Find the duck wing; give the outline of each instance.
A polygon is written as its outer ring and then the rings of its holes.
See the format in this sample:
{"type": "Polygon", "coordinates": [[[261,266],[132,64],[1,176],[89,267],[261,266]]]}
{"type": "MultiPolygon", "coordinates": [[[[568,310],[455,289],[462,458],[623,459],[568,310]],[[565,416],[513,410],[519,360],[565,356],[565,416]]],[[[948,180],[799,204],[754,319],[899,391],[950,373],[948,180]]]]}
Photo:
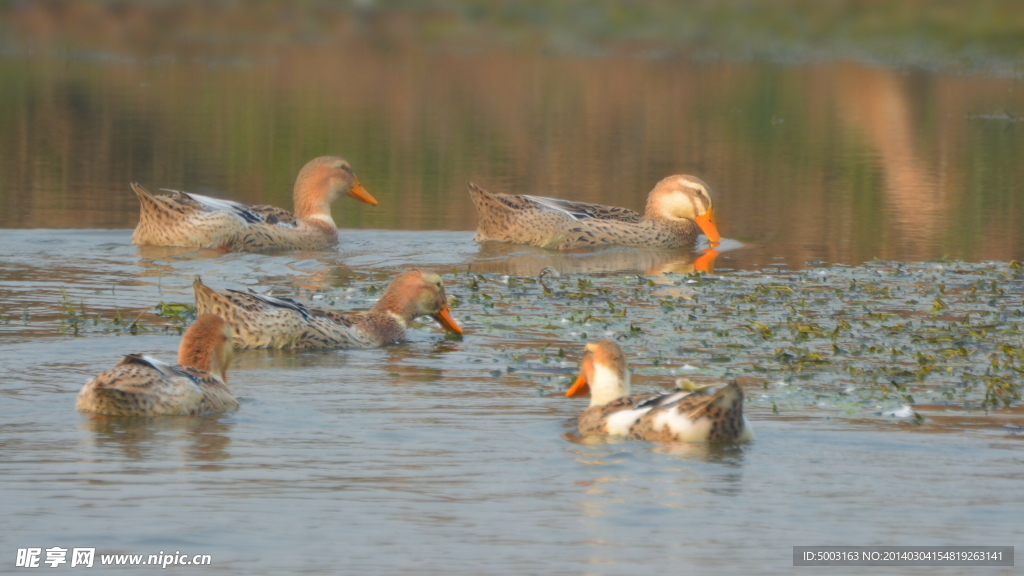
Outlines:
{"type": "Polygon", "coordinates": [[[284,209],[269,205],[248,205],[228,200],[182,191],[167,189],[161,189],[161,191],[170,192],[184,199],[190,200],[204,211],[213,212],[225,212],[233,214],[241,218],[246,222],[252,224],[258,223],[295,228],[299,225],[297,218],[291,213],[284,209]]]}
{"type": "Polygon", "coordinates": [[[295,228],[299,227],[299,221],[293,214],[284,209],[269,205],[253,205],[251,206],[246,206],[251,213],[261,218],[263,223],[270,225],[281,226],[295,228]]]}
{"type": "Polygon", "coordinates": [[[577,221],[590,219],[637,223],[642,219],[642,215],[634,211],[625,208],[565,200],[529,195],[523,195],[522,197],[530,200],[543,209],[552,210],[562,213],[577,221]]]}
{"type": "Polygon", "coordinates": [[[141,354],[129,354],[124,356],[117,366],[138,365],[145,366],[156,370],[165,377],[170,378],[182,377],[187,378],[197,384],[201,384],[201,378],[192,372],[175,365],[169,364],[147,355],[141,354]]]}
{"type": "Polygon", "coordinates": [[[302,304],[292,299],[283,297],[276,297],[265,294],[258,293],[250,289],[246,292],[242,292],[237,290],[229,289],[226,291],[238,295],[245,297],[250,297],[271,306],[297,311],[306,321],[313,317],[313,313],[302,304]]]}
{"type": "Polygon", "coordinates": [[[252,210],[253,207],[233,201],[211,197],[203,195],[170,189],[159,189],[163,192],[168,192],[174,195],[181,202],[190,202],[194,206],[206,212],[221,212],[233,214],[248,223],[260,223],[264,221],[262,216],[252,210]]]}

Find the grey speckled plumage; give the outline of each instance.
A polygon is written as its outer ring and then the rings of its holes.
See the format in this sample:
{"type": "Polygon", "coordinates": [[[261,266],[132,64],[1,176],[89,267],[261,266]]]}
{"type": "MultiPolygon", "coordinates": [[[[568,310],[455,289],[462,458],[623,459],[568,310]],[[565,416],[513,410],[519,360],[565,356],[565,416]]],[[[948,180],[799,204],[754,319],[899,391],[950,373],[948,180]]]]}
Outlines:
{"type": "Polygon", "coordinates": [[[750,425],[743,415],[743,390],[734,380],[710,394],[703,390],[676,390],[665,393],[630,394],[630,381],[627,361],[618,344],[611,340],[600,340],[587,343],[578,378],[565,395],[570,397],[591,395],[591,405],[578,417],[577,426],[582,436],[608,436],[659,442],[693,441],[706,442],[733,442],[751,439],[753,435],[750,425]]]}
{"type": "MultiPolygon", "coordinates": [[[[663,179],[650,193],[645,215],[624,208],[526,195],[513,195],[489,192],[471,183],[467,185],[478,214],[479,221],[475,241],[494,240],[561,250],[607,245],[659,248],[678,248],[694,243],[701,231],[695,219],[706,214],[712,225],[710,188],[697,178],[679,175],[663,179]]],[[[712,241],[718,240],[716,230],[712,241]]]]}
{"type": "Polygon", "coordinates": [[[706,421],[706,433],[702,431],[702,441],[713,442],[735,442],[741,439],[748,426],[743,415],[743,389],[735,382],[731,382],[712,394],[701,392],[674,391],[665,393],[639,394],[621,398],[606,405],[589,408],[579,417],[578,428],[581,435],[606,435],[608,418],[613,415],[627,410],[637,412],[636,417],[626,436],[630,439],[657,442],[668,442],[693,439],[680,437],[679,432],[669,423],[673,416],[690,421],[695,428],[702,427],[702,420],[706,421]]]}
{"type": "Polygon", "coordinates": [[[191,193],[169,190],[167,194],[153,194],[134,182],[130,185],[140,201],[140,219],[132,237],[133,244],[143,245],[222,249],[230,251],[254,251],[280,249],[313,249],[335,244],[337,240],[337,228],[331,216],[330,205],[339,194],[346,191],[358,200],[373,204],[377,203],[361,186],[346,161],[335,157],[321,157],[307,163],[297,177],[293,196],[295,214],[270,205],[248,205],[191,193]]]}
{"type": "Polygon", "coordinates": [[[356,313],[346,313],[306,307],[294,300],[232,290],[218,292],[206,286],[198,278],[193,285],[198,313],[213,314],[223,319],[234,329],[234,345],[239,348],[270,348],[303,349],[359,347],[375,347],[404,340],[407,325],[420,316],[433,316],[447,330],[461,334],[461,330],[450,317],[443,285],[437,275],[411,270],[396,276],[372,310],[356,313]]]}
{"type": "Polygon", "coordinates": [[[114,368],[101,373],[87,382],[78,395],[76,407],[80,411],[109,416],[180,416],[199,415],[238,408],[238,403],[225,382],[226,372],[232,353],[230,328],[218,317],[201,315],[185,334],[179,348],[179,364],[172,365],[148,356],[137,354],[126,355],[114,368]]]}

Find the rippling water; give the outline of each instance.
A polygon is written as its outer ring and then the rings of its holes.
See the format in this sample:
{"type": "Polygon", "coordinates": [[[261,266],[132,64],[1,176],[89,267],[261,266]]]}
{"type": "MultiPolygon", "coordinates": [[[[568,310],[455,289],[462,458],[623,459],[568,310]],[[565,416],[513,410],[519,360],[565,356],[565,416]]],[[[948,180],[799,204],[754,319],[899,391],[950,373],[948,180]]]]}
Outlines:
{"type": "MultiPolygon", "coordinates": [[[[882,414],[900,402],[868,400],[852,416],[835,394],[812,383],[783,387],[748,386],[747,413],[758,433],[755,442],[739,447],[659,446],[645,443],[579,444],[570,432],[582,404],[561,395],[579,359],[580,333],[538,329],[544,300],[516,299],[506,277],[520,266],[494,246],[477,247],[468,232],[345,232],[339,250],[285,255],[214,254],[131,247],[128,231],[3,231],[7,255],[0,266],[3,385],[0,389],[4,547],[9,557],[18,546],[97,546],[99,553],[211,553],[214,569],[223,573],[348,572],[623,574],[643,570],[789,573],[792,546],[827,543],[885,544],[1012,543],[1020,538],[1020,438],[1002,429],[1019,411],[988,419],[978,411],[933,407],[923,428],[882,414]],[[412,329],[409,343],[380,349],[312,352],[238,351],[229,378],[243,405],[237,413],[211,418],[91,419],[73,411],[75,396],[84,381],[130,351],[173,358],[179,340],[176,321],[153,316],[155,302],[191,302],[189,285],[194,274],[215,286],[277,287],[314,304],[343,309],[366,309],[390,274],[412,262],[443,273],[467,336],[451,341],[431,322],[412,329]],[[489,267],[486,286],[475,292],[464,270],[489,267]],[[111,322],[117,310],[129,322],[140,317],[137,334],[111,322]],[[84,319],[74,337],[63,300],[84,319]]],[[[695,363],[694,378],[718,376],[715,361],[676,349],[688,341],[651,337],[624,343],[637,367],[636,387],[668,386],[675,372],[695,363]]],[[[551,300],[553,320],[572,311],[572,303],[551,300]]],[[[621,304],[644,315],[640,301],[621,304]]]]}

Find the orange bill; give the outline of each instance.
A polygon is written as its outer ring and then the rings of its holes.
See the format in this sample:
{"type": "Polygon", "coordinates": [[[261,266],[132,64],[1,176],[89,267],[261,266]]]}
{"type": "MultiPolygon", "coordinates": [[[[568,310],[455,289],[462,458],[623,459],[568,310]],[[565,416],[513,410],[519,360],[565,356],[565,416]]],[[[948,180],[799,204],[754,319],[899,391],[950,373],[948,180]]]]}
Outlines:
{"type": "Polygon", "coordinates": [[[694,218],[694,220],[711,243],[715,244],[719,243],[721,239],[714,221],[713,210],[709,207],[705,215],[694,218]]]}
{"type": "Polygon", "coordinates": [[[699,257],[694,260],[693,264],[694,270],[706,273],[710,273],[713,272],[713,268],[714,262],[719,253],[713,249],[709,249],[702,253],[699,257]]]}
{"type": "Polygon", "coordinates": [[[432,317],[439,322],[447,331],[462,335],[464,332],[452,317],[447,306],[446,306],[432,317]]]}
{"type": "Polygon", "coordinates": [[[378,203],[365,189],[356,178],[349,191],[350,196],[362,202],[377,206],[378,203]]]}
{"type": "Polygon", "coordinates": [[[585,375],[581,372],[576,380],[573,384],[567,391],[565,395],[568,397],[579,397],[589,395],[589,387],[585,375]]]}

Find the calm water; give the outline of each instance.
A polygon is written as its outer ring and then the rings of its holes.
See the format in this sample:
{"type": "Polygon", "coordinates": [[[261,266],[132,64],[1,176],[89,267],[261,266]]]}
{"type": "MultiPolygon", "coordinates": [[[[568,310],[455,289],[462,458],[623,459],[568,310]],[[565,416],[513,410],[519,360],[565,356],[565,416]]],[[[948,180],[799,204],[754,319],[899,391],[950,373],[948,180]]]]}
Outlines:
{"type": "MultiPolygon", "coordinates": [[[[469,232],[345,232],[339,251],[288,255],[225,255],[133,248],[129,231],[3,231],[7,254],[0,269],[4,306],[0,357],[6,377],[0,392],[3,543],[8,567],[18,546],[96,546],[100,552],[212,554],[214,570],[224,573],[526,573],[627,574],[642,570],[790,573],[791,546],[815,543],[876,544],[1018,543],[1021,539],[1021,440],[1002,426],[1021,422],[1019,410],[986,414],[950,406],[919,407],[930,423],[921,427],[889,415],[900,401],[869,399],[851,406],[813,380],[748,386],[747,412],[758,434],[755,442],[741,447],[659,446],[636,442],[605,445],[579,445],[569,433],[582,403],[561,396],[579,360],[579,329],[541,330],[537,317],[569,315],[583,303],[515,296],[492,254],[474,245],[469,232]],[[243,405],[234,415],[197,419],[92,420],[73,411],[75,396],[84,380],[113,364],[122,352],[147,352],[171,359],[178,344],[173,322],[147,313],[156,302],[190,302],[190,279],[197,274],[213,286],[277,286],[311,302],[343,309],[367,308],[387,276],[411,262],[444,273],[467,337],[448,341],[433,324],[413,329],[408,343],[383,349],[317,352],[239,351],[229,378],[243,405]],[[490,263],[495,269],[476,290],[471,275],[449,273],[490,263]],[[61,302],[65,295],[84,319],[75,338],[61,302]],[[136,336],[112,324],[115,311],[143,326],[136,336]]],[[[719,376],[722,369],[706,354],[682,352],[694,336],[660,338],[654,331],[659,305],[619,301],[653,335],[625,343],[636,366],[638,388],[667,385],[678,372],[697,378],[719,376]]],[[[742,371],[745,360],[726,364],[742,371]]]]}
{"type": "MultiPolygon", "coordinates": [[[[746,361],[690,350],[699,333],[659,331],[654,319],[676,317],[658,298],[713,298],[715,287],[657,290],[624,304],[647,333],[629,345],[640,389],[669,385],[677,374],[702,379],[749,373],[747,409],[758,439],[742,447],[580,444],[570,432],[581,402],[562,397],[584,340],[608,329],[571,318],[583,302],[519,298],[516,278],[555,266],[568,282],[634,282],[640,273],[656,284],[692,271],[693,255],[613,249],[572,255],[471,242],[475,218],[464,183],[641,208],[650,185],[671,172],[695,173],[713,186],[723,245],[715,269],[727,283],[748,271],[804,268],[808,261],[858,265],[876,258],[912,262],[945,256],[974,261],[1024,259],[1024,166],[1016,116],[1024,100],[1018,80],[874,68],[843,62],[790,65],[674,59],[543,57],[484,51],[331,50],[312,43],[227,58],[148,52],[7,51],[0,58],[0,405],[0,571],[12,570],[17,547],[96,547],[100,553],[207,553],[220,573],[630,574],[642,571],[789,573],[794,544],[1024,545],[1021,438],[1004,425],[1024,425],[1021,408],[985,413],[976,404],[916,390],[924,425],[899,417],[900,398],[873,395],[829,372],[827,382],[758,372],[746,361]],[[235,414],[203,419],[93,420],[73,411],[82,382],[132,351],[174,358],[180,322],[153,315],[157,302],[190,302],[193,276],[219,287],[276,288],[321,306],[367,309],[391,274],[412,265],[443,273],[467,336],[453,341],[430,323],[415,328],[406,344],[382,349],[309,353],[240,351],[230,380],[243,405],[235,414]],[[304,161],[322,154],[344,155],[380,205],[375,208],[339,199],[333,213],[344,230],[338,250],[280,255],[231,255],[129,246],[138,206],[126,183],[191,190],[243,201],[289,205],[292,180],[304,161]]],[[[1010,278],[1006,298],[1020,302],[1020,281],[1010,278]]],[[[1004,318],[1019,306],[999,302],[1004,318]]],[[[610,332],[631,331],[623,319],[610,332]]]]}

